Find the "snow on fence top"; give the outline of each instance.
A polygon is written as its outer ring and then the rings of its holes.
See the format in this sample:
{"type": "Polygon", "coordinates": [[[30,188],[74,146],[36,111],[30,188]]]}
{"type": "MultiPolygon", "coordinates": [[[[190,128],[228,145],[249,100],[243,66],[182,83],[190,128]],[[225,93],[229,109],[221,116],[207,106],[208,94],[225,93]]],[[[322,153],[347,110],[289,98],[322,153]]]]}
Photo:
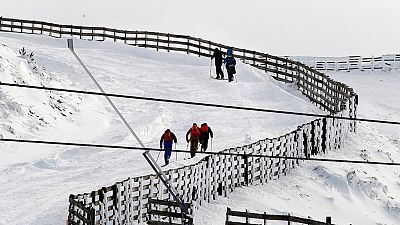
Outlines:
{"type": "Polygon", "coordinates": [[[366,57],[358,56],[332,57],[317,57],[295,56],[286,57],[292,60],[299,61],[317,70],[322,71],[347,71],[358,70],[363,71],[368,70],[372,71],[377,70],[388,71],[398,69],[400,69],[400,54],[385,54],[387,55],[366,57]]]}
{"type": "MultiPolygon", "coordinates": [[[[226,196],[236,188],[245,185],[261,184],[278,178],[289,173],[291,168],[298,164],[299,160],[289,160],[272,158],[252,158],[237,156],[212,155],[204,158],[195,164],[166,171],[166,175],[179,193],[184,202],[192,203],[195,208],[206,202],[214,200],[220,195],[226,196]]],[[[70,224],[128,224],[147,221],[148,217],[149,198],[156,198],[162,200],[167,200],[172,198],[155,174],[130,178],[126,180],[90,193],[71,195],[69,199],[70,203],[68,220],[70,224]]],[[[264,71],[278,81],[296,84],[301,92],[319,107],[332,115],[355,118],[358,101],[356,93],[345,84],[333,80],[326,75],[302,63],[285,58],[249,50],[233,47],[235,57],[246,63],[264,71]]],[[[134,46],[194,54],[199,56],[210,57],[215,48],[219,48],[224,52],[229,46],[189,36],[155,32],[118,30],[102,27],[89,27],[57,24],[44,22],[5,18],[0,17],[0,31],[11,32],[48,35],[52,37],[73,36],[81,39],[101,41],[108,39],[134,46]]],[[[277,138],[260,140],[252,144],[224,150],[223,152],[280,156],[307,157],[340,148],[348,132],[356,132],[356,122],[329,118],[320,118],[298,127],[295,131],[277,138]]]]}

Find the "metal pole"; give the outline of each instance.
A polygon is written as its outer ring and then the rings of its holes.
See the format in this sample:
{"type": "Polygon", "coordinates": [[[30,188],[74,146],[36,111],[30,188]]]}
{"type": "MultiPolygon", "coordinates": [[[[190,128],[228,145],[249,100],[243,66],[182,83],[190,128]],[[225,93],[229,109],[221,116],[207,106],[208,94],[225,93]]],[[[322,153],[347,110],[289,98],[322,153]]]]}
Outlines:
{"type": "MultiPolygon", "coordinates": [[[[169,182],[168,180],[163,173],[163,172],[156,162],[155,162],[153,157],[149,154],[149,150],[143,153],[143,154],[145,158],[156,173],[164,185],[173,197],[175,201],[179,204],[181,209],[184,213],[189,214],[189,212],[188,208],[184,205],[182,200],[178,197],[176,193],[178,193],[169,182]]],[[[73,43],[73,39],[68,39],[68,48],[70,49],[72,53],[91,78],[96,85],[100,90],[103,93],[105,93],[101,86],[98,83],[74,51],[73,43]]],[[[105,96],[107,100],[116,112],[132,134],[143,148],[145,148],[144,144],[143,144],[139,138],[127,122],[119,111],[115,106],[108,96],[105,96]]]]}
{"type": "MultiPolygon", "coordinates": [[[[75,52],[74,50],[73,43],[73,39],[69,39],[67,40],[68,44],[68,47],[72,53],[78,61],[83,68],[85,69],[86,73],[90,76],[92,80],[103,94],[105,93],[103,89],[96,80],[87,68],[83,63],[75,52]]],[[[123,122],[141,146],[141,147],[145,148],[144,144],[142,142],[125,119],[108,96],[105,96],[105,97],[109,103],[113,108],[123,122]]]]}
{"type": "MultiPolygon", "coordinates": [[[[210,71],[209,76],[210,74],[210,80],[212,78],[212,74],[211,76],[212,72],[212,60],[211,58],[210,65],[210,71]]],[[[218,74],[217,75],[218,77],[218,74]]]]}

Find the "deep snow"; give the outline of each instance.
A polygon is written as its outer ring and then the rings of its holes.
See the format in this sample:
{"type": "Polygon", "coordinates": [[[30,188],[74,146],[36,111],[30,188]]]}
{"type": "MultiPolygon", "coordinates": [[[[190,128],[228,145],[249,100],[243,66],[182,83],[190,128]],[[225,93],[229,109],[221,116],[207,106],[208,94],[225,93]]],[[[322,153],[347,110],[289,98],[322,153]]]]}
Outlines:
{"type": "MultiPolygon", "coordinates": [[[[316,113],[323,113],[313,105],[291,85],[285,85],[276,81],[250,66],[238,63],[238,82],[231,83],[209,79],[210,59],[182,54],[176,54],[136,48],[109,42],[100,43],[75,40],[75,50],[92,73],[107,92],[212,103],[297,111],[316,113]]],[[[20,144],[0,143],[1,165],[1,180],[0,191],[3,196],[1,200],[0,223],[9,224],[61,224],[66,219],[69,193],[79,193],[91,191],[124,179],[151,171],[140,152],[119,150],[60,147],[20,144]]],[[[166,128],[170,128],[178,135],[178,148],[185,148],[184,135],[193,122],[207,122],[214,130],[213,150],[218,151],[227,148],[246,144],[267,137],[275,137],[293,130],[300,124],[308,122],[309,118],[221,109],[122,99],[112,99],[147,147],[158,147],[161,134],[166,128]]],[[[139,146],[104,99],[90,96],[79,96],[66,95],[73,99],[80,99],[79,107],[76,103],[74,112],[65,119],[63,115],[54,116],[56,122],[40,127],[36,133],[29,132],[35,124],[25,116],[8,117],[5,122],[15,126],[22,117],[31,122],[23,127],[15,127],[15,135],[2,128],[1,132],[6,137],[25,138],[56,141],[127,145],[139,146]]],[[[46,74],[59,80],[55,86],[64,86],[75,89],[96,90],[94,85],[66,47],[66,40],[37,36],[0,33],[0,42],[8,46],[1,49],[1,57],[13,62],[15,69],[14,73],[3,71],[1,75],[2,81],[6,81],[15,74],[39,82],[39,76],[31,73],[29,69],[18,69],[27,62],[8,48],[18,52],[24,45],[28,52],[35,52],[34,60],[39,68],[45,67],[46,74]]],[[[24,101],[24,107],[38,107],[48,101],[41,91],[1,87],[4,103],[17,96],[26,96],[35,97],[36,102],[24,101]]],[[[183,160],[184,155],[179,155],[178,162],[174,162],[171,166],[178,166],[198,160],[202,156],[198,156],[193,160],[183,160]]],[[[43,109],[42,116],[46,117],[49,110],[43,109]]],[[[53,83],[44,83],[50,87],[53,83]]],[[[5,107],[4,112],[11,111],[5,107]]],[[[175,155],[171,158],[175,161],[175,155]]]]}
{"type": "MultiPolygon", "coordinates": [[[[75,40],[75,47],[78,54],[107,92],[196,101],[308,112],[322,113],[290,85],[285,85],[275,81],[254,68],[242,64],[238,65],[238,83],[230,83],[209,79],[210,60],[188,55],[158,52],[107,42],[101,43],[75,40]]],[[[304,163],[290,175],[262,186],[240,188],[227,198],[221,198],[201,208],[196,214],[196,224],[224,224],[226,206],[239,210],[247,209],[271,213],[289,213],[300,216],[310,216],[321,221],[328,215],[333,217],[333,222],[339,224],[397,224],[400,219],[399,201],[400,197],[400,174],[397,167],[323,163],[304,163]]],[[[118,181],[150,171],[140,152],[116,150],[0,143],[1,162],[0,167],[0,224],[63,224],[66,220],[69,193],[81,193],[91,191],[118,181]]],[[[62,106],[71,108],[72,113],[66,117],[57,110],[42,108],[41,104],[50,102],[50,94],[37,91],[0,87],[2,113],[11,114],[0,122],[14,127],[14,135],[3,126],[0,131],[5,137],[28,138],[46,140],[128,145],[138,145],[104,99],[88,96],[60,95],[64,100],[62,106]],[[40,125],[40,120],[31,117],[25,112],[34,107],[39,115],[52,123],[40,125]]],[[[294,129],[301,123],[308,122],[310,118],[295,117],[263,113],[253,113],[231,110],[117,99],[112,99],[148,147],[156,147],[164,129],[171,128],[178,136],[179,148],[185,148],[184,136],[191,123],[207,121],[216,134],[213,144],[214,151],[255,141],[262,138],[278,136],[294,129]]],[[[1,47],[1,81],[7,81],[13,77],[19,77],[34,84],[41,82],[50,85],[95,91],[95,87],[66,47],[66,40],[37,36],[0,33],[0,43],[8,45],[1,47]],[[39,68],[45,67],[45,79],[33,72],[29,64],[14,52],[24,47],[32,53],[39,68]]],[[[334,78],[349,84],[360,95],[359,116],[399,121],[399,73],[365,72],[331,73],[334,78]]],[[[331,152],[325,157],[360,160],[400,161],[399,128],[395,126],[360,123],[358,134],[351,134],[342,150],[331,152]]],[[[180,155],[178,161],[170,166],[182,165],[189,162],[180,155]]]]}

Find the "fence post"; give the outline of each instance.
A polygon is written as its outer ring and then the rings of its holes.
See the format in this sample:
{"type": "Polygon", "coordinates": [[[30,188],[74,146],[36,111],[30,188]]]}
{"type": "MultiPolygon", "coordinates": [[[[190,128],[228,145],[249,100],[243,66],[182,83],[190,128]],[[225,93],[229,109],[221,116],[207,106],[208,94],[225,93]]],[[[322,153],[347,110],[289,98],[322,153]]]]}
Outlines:
{"type": "Polygon", "coordinates": [[[266,221],[267,215],[266,217],[266,212],[262,213],[264,214],[264,218],[263,219],[264,225],[266,225],[267,219],[266,221]]]}
{"type": "Polygon", "coordinates": [[[292,224],[290,222],[290,213],[288,213],[288,225],[292,224]]]}
{"type": "Polygon", "coordinates": [[[201,50],[201,38],[199,38],[198,42],[199,40],[199,58],[201,55],[200,56],[201,50]]]}
{"type": "Polygon", "coordinates": [[[156,49],[158,52],[159,48],[159,32],[157,32],[156,41],[156,45],[157,45],[156,49]]]}
{"type": "Polygon", "coordinates": [[[323,118],[322,121],[323,125],[322,123],[322,144],[321,142],[322,150],[325,154],[326,153],[327,147],[327,118],[323,118]]]}
{"type": "Polygon", "coordinates": [[[167,50],[169,53],[170,49],[170,35],[168,32],[167,37],[168,41],[167,46],[167,50]]]}
{"type": "Polygon", "coordinates": [[[147,31],[145,31],[145,48],[147,48],[147,31]]]}
{"type": "Polygon", "coordinates": [[[249,224],[248,212],[247,208],[246,211],[245,216],[246,224],[249,224]]]}
{"type": "Polygon", "coordinates": [[[11,19],[11,32],[13,32],[13,19],[11,19]]]}
{"type": "Polygon", "coordinates": [[[187,36],[187,54],[189,54],[189,36],[187,36]]]}
{"type": "Polygon", "coordinates": [[[137,46],[138,32],[136,29],[135,38],[135,46],[137,46]]]}
{"type": "Polygon", "coordinates": [[[332,217],[328,216],[326,218],[326,224],[332,224],[331,218],[332,217]]]}
{"type": "Polygon", "coordinates": [[[244,176],[246,185],[247,187],[249,182],[248,173],[249,172],[248,165],[248,157],[245,153],[243,157],[244,159],[244,174],[245,172],[244,176]]]}
{"type": "Polygon", "coordinates": [[[90,222],[91,224],[89,225],[95,225],[96,224],[95,221],[96,223],[95,218],[95,210],[96,209],[92,208],[90,210],[90,222]]]}
{"type": "Polygon", "coordinates": [[[375,56],[371,55],[371,70],[374,71],[374,57],[375,56]]]}
{"type": "Polygon", "coordinates": [[[229,215],[231,211],[231,210],[228,206],[227,208],[226,216],[226,220],[225,224],[228,224],[229,220],[229,215]]]}
{"type": "Polygon", "coordinates": [[[211,47],[211,41],[207,41],[209,42],[209,54],[211,55],[212,50],[211,47]]]}

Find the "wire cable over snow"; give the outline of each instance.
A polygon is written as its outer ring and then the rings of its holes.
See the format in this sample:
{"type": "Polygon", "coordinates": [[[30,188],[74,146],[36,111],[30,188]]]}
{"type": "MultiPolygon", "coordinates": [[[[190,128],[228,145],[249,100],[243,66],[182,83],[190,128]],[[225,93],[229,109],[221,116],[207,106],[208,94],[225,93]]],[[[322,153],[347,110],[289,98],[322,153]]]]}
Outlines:
{"type": "MultiPolygon", "coordinates": [[[[340,159],[318,158],[294,157],[286,156],[259,155],[253,154],[235,153],[223,152],[196,152],[196,154],[213,155],[235,156],[246,157],[268,158],[275,159],[300,160],[307,161],[333,162],[342,163],[363,164],[374,165],[381,165],[400,166],[400,163],[392,162],[367,161],[351,160],[340,159]]],[[[5,139],[0,139],[0,141],[5,142],[25,143],[34,144],[57,145],[69,146],[84,147],[98,148],[121,149],[139,151],[164,151],[163,149],[153,148],[148,148],[129,146],[114,145],[96,144],[75,143],[71,142],[42,141],[38,140],[11,139],[10,139],[4,138],[5,139]]],[[[190,151],[177,149],[176,148],[175,152],[186,153],[190,153],[190,151]]]]}
{"type": "Polygon", "coordinates": [[[118,94],[110,93],[105,93],[90,91],[76,90],[61,88],[57,88],[41,86],[35,86],[19,84],[5,83],[0,82],[0,86],[4,86],[24,88],[44,90],[54,91],[83,94],[112,97],[130,99],[134,99],[148,101],[162,102],[180,104],[201,106],[210,107],[231,109],[251,111],[262,112],[291,115],[311,117],[317,117],[338,119],[345,120],[365,122],[387,124],[396,125],[400,125],[400,121],[393,121],[381,120],[362,118],[357,118],[343,117],[331,115],[318,114],[298,112],[292,111],[279,110],[260,108],[247,107],[241,106],[227,105],[208,103],[188,101],[177,100],[161,98],[156,98],[139,96],[118,94]]]}

